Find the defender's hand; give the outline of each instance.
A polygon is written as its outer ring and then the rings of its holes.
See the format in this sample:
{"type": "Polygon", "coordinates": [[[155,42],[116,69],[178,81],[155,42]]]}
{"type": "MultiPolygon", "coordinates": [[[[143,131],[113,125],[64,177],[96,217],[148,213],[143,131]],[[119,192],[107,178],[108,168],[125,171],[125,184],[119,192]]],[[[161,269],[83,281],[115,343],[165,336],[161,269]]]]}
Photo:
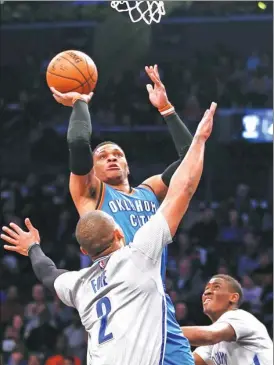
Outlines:
{"type": "Polygon", "coordinates": [[[25,219],[25,223],[28,229],[28,232],[23,231],[18,225],[14,223],[10,223],[10,226],[12,229],[5,227],[2,228],[6,234],[1,234],[1,239],[9,243],[11,245],[4,245],[4,249],[18,253],[25,256],[28,256],[28,249],[32,243],[40,243],[40,238],[39,231],[33,227],[29,219],[25,219]]]}
{"type": "Polygon", "coordinates": [[[84,101],[87,103],[89,103],[93,95],[93,92],[89,93],[88,95],[86,94],[81,94],[77,92],[74,92],[62,93],[56,90],[56,89],[52,87],[50,88],[53,94],[53,96],[57,102],[65,106],[68,106],[72,107],[75,100],[75,99],[79,99],[84,101]]]}
{"type": "Polygon", "coordinates": [[[169,104],[170,104],[167,95],[165,87],[162,82],[161,83],[160,76],[158,70],[158,65],[148,67],[147,65],[145,68],[146,73],[154,84],[154,88],[151,84],[146,85],[149,96],[150,101],[155,108],[160,109],[160,110],[164,108],[169,104]]]}
{"type": "Polygon", "coordinates": [[[202,119],[199,124],[195,134],[195,136],[203,138],[206,141],[208,139],[211,134],[213,126],[213,120],[217,105],[215,102],[212,102],[210,108],[211,109],[206,110],[206,111],[202,119]]]}

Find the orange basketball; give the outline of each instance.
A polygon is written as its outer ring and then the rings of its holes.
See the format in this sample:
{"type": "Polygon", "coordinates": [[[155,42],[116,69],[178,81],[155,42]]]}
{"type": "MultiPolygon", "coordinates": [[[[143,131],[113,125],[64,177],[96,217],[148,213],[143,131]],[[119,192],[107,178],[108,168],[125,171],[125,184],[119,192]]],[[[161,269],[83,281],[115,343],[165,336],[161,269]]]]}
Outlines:
{"type": "Polygon", "coordinates": [[[52,59],[48,66],[46,76],[47,83],[49,87],[53,87],[60,92],[64,93],[74,91],[83,94],[88,94],[93,91],[96,85],[98,77],[97,67],[91,58],[84,53],[79,51],[69,50],[60,53],[52,59]]]}

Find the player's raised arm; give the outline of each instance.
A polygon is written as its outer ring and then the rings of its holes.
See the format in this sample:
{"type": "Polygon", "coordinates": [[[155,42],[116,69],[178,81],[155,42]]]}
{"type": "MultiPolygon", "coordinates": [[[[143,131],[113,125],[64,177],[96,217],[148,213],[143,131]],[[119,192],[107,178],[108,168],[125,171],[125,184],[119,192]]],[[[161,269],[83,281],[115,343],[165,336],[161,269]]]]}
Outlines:
{"type": "Polygon", "coordinates": [[[206,111],[198,127],[190,147],[184,159],[180,164],[175,173],[173,174],[167,194],[159,210],[165,218],[168,224],[172,237],[175,233],[179,224],[187,209],[190,201],[198,186],[203,170],[205,143],[211,134],[213,125],[213,119],[217,104],[212,102],[210,109],[206,111]]]}
{"type": "Polygon", "coordinates": [[[154,85],[147,85],[147,89],[149,94],[149,98],[153,106],[157,108],[160,113],[163,117],[171,135],[179,157],[180,158],[166,168],[162,175],[153,176],[147,179],[144,183],[145,185],[149,185],[153,190],[159,199],[162,200],[165,196],[172,176],[185,156],[191,143],[193,138],[190,132],[177,113],[168,98],[165,87],[160,78],[157,65],[154,65],[154,67],[150,66],[145,68],[147,73],[154,85]]]}
{"type": "Polygon", "coordinates": [[[155,215],[142,227],[138,231],[135,235],[132,245],[144,253],[143,254],[155,262],[158,262],[162,252],[163,247],[171,242],[179,224],[188,207],[190,201],[198,186],[202,174],[204,158],[205,144],[211,133],[213,124],[213,118],[217,105],[212,103],[210,109],[206,111],[197,129],[196,133],[189,149],[184,159],[179,166],[173,176],[166,196],[162,204],[155,215]]]}
{"type": "Polygon", "coordinates": [[[29,256],[35,274],[39,281],[46,287],[50,290],[54,290],[54,283],[57,278],[61,275],[67,272],[67,270],[57,269],[53,261],[44,254],[40,246],[40,238],[39,231],[35,229],[29,219],[25,219],[25,224],[29,231],[22,230],[18,225],[14,223],[10,223],[10,227],[1,227],[5,233],[1,234],[1,238],[8,243],[8,245],[4,245],[4,249],[9,251],[16,252],[24,256],[29,256]]]}
{"type": "Polygon", "coordinates": [[[93,94],[86,95],[82,95],[76,92],[71,92],[63,94],[51,87],[51,90],[56,101],[66,106],[72,106],[73,110],[70,118],[67,135],[67,139],[69,150],[69,164],[71,173],[69,186],[72,198],[79,213],[81,215],[87,211],[95,208],[97,197],[98,199],[100,181],[95,176],[93,172],[93,160],[90,142],[92,132],[92,128],[90,114],[88,108],[88,104],[93,94]]]}

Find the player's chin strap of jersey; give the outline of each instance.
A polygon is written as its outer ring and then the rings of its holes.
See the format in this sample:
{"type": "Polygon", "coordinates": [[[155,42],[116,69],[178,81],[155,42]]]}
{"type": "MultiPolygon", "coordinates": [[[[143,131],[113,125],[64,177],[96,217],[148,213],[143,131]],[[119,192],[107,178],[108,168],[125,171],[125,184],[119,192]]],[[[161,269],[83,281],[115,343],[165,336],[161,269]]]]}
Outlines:
{"type": "Polygon", "coordinates": [[[79,98],[79,99],[74,100],[73,109],[70,119],[68,129],[67,136],[67,140],[70,154],[69,159],[70,168],[71,172],[77,175],[87,175],[91,170],[93,166],[92,150],[91,149],[90,142],[92,130],[91,121],[88,107],[87,103],[79,98]]]}
{"type": "Polygon", "coordinates": [[[50,258],[45,255],[38,243],[32,243],[28,249],[28,255],[31,261],[32,267],[36,276],[41,283],[47,288],[52,291],[54,291],[54,283],[58,276],[68,271],[67,270],[61,269],[57,269],[55,264],[50,258]]]}
{"type": "Polygon", "coordinates": [[[174,173],[184,158],[192,142],[193,137],[190,132],[186,126],[175,111],[174,107],[169,103],[165,107],[159,110],[159,111],[164,118],[169,130],[176,148],[177,152],[179,156],[179,160],[176,161],[166,168],[162,175],[162,179],[166,186],[169,186],[172,177],[174,173]]]}

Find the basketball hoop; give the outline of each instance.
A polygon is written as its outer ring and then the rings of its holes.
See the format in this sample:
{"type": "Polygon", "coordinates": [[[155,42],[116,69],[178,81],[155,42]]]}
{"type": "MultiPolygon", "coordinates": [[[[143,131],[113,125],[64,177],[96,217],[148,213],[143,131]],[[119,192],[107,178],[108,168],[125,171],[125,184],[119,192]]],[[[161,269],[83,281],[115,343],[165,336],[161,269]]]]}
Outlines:
{"type": "Polygon", "coordinates": [[[143,20],[149,25],[153,22],[159,23],[162,17],[165,13],[164,1],[111,1],[111,7],[120,12],[128,12],[131,20],[133,23],[143,20]]]}

